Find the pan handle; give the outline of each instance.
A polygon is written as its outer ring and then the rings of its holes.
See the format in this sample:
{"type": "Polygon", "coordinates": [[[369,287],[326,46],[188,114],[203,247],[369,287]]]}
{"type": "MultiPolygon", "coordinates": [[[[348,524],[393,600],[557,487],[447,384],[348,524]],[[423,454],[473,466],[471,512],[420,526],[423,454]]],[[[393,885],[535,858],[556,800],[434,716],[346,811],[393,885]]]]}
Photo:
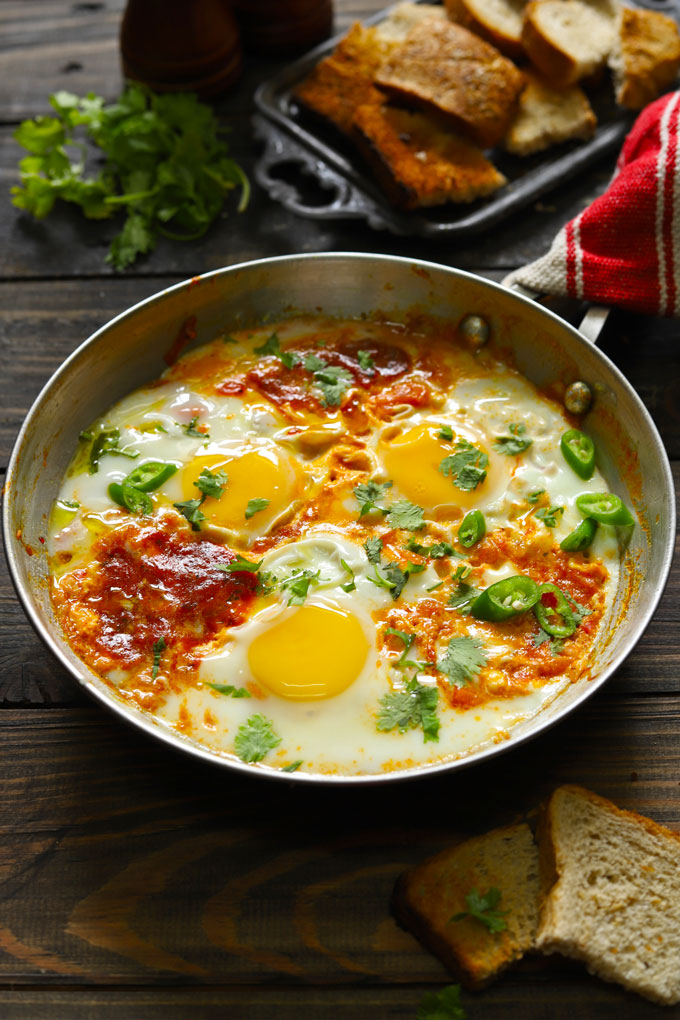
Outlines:
{"type": "MultiPolygon", "coordinates": [[[[591,344],[596,345],[610,312],[610,307],[594,305],[587,310],[578,328],[580,332],[591,344]]],[[[514,272],[502,281],[503,286],[525,297],[540,301],[542,295],[525,287],[520,283],[512,279],[514,272]]]]}

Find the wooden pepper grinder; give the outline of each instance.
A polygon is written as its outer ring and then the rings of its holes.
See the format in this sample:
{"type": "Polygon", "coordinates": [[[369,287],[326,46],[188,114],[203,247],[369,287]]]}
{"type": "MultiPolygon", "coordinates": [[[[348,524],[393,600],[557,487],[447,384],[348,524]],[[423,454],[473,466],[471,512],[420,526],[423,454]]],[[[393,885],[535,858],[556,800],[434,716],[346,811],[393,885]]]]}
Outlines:
{"type": "Polygon", "coordinates": [[[238,26],[227,0],[128,0],[121,27],[120,40],[123,70],[125,77],[141,81],[157,92],[190,91],[204,97],[216,95],[231,86],[242,70],[242,55],[238,26]]]}
{"type": "Polygon", "coordinates": [[[333,25],[333,11],[332,0],[233,0],[246,48],[268,55],[290,55],[305,51],[325,39],[331,34],[333,25]]]}

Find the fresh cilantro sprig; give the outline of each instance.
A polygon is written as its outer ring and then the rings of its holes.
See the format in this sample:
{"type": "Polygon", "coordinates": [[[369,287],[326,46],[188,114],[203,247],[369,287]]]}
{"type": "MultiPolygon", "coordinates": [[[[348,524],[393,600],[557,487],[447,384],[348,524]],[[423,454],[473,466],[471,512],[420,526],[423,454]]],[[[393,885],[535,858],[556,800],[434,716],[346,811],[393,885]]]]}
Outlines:
{"type": "Polygon", "coordinates": [[[201,523],[207,519],[205,514],[200,509],[206,497],[203,495],[202,497],[182,502],[172,504],[185,518],[191,526],[192,531],[201,531],[201,523]]]}
{"type": "Polygon", "coordinates": [[[241,688],[230,685],[225,685],[208,683],[207,686],[224,696],[230,696],[236,699],[246,698],[250,698],[251,696],[250,692],[245,688],[241,688]]]}
{"type": "Polygon", "coordinates": [[[283,350],[280,345],[278,334],[274,333],[260,346],[254,348],[254,353],[261,355],[273,355],[279,358],[279,359],[285,367],[290,369],[298,365],[302,364],[302,358],[295,352],[283,350]]]}
{"type": "Polygon", "coordinates": [[[180,425],[182,429],[188,437],[204,439],[209,438],[209,432],[206,428],[205,431],[199,430],[197,426],[198,420],[198,416],[194,416],[189,423],[180,425]]]}
{"type": "Polygon", "coordinates": [[[535,517],[542,520],[546,527],[552,528],[556,527],[565,511],[565,506],[549,506],[551,507],[538,509],[535,513],[535,517]]]}
{"type": "Polygon", "coordinates": [[[444,988],[439,992],[429,992],[424,995],[418,1008],[416,1020],[466,1020],[466,1013],[460,1002],[460,985],[451,985],[444,988]]]}
{"type": "Polygon", "coordinates": [[[386,512],[382,507],[378,505],[377,500],[381,499],[392,486],[393,482],[389,481],[382,483],[370,480],[368,482],[359,484],[354,488],[353,493],[360,505],[360,512],[359,516],[362,517],[374,509],[384,513],[386,512]]]}
{"type": "Polygon", "coordinates": [[[418,543],[412,535],[407,541],[405,547],[407,550],[426,557],[434,559],[438,559],[456,555],[453,548],[449,543],[443,542],[436,542],[429,546],[418,543]]]}
{"type": "Polygon", "coordinates": [[[153,662],[151,679],[155,680],[158,674],[160,667],[160,663],[163,653],[167,647],[164,637],[162,635],[155,643],[153,646],[153,662]]]}
{"type": "Polygon", "coordinates": [[[447,675],[456,688],[465,686],[477,679],[480,670],[487,662],[481,641],[467,636],[451,638],[444,656],[437,663],[437,669],[447,675]]]}
{"type": "Polygon", "coordinates": [[[250,520],[255,514],[260,512],[266,508],[270,504],[270,500],[266,498],[257,498],[252,498],[248,501],[245,512],[245,519],[250,520]]]}
{"type": "Polygon", "coordinates": [[[117,101],[111,104],[91,93],[83,98],[62,90],[49,97],[56,116],[23,121],[14,133],[15,140],[30,154],[20,161],[20,184],[12,188],[13,204],[40,219],[48,216],[57,199],[78,205],[87,219],[108,219],[123,210],[127,215],[121,230],[113,240],[107,259],[117,271],[125,268],[154,247],[160,234],[175,240],[193,240],[201,236],[222,211],[226,194],[240,187],[239,213],[247,207],[250,185],[241,167],[230,157],[213,109],[188,93],[155,94],[140,84],[130,84],[117,101]],[[104,166],[96,174],[86,172],[86,148],[81,139],[92,142],[105,154],[104,166]]]}
{"type": "Polygon", "coordinates": [[[243,572],[256,573],[259,571],[263,561],[256,562],[248,560],[237,554],[236,559],[228,563],[216,565],[216,569],[226,573],[243,572]]]}
{"type": "Polygon", "coordinates": [[[423,517],[423,508],[411,503],[407,500],[398,500],[391,504],[387,510],[386,519],[391,527],[406,530],[415,531],[422,530],[425,526],[425,521],[423,517]]]}
{"type": "Polygon", "coordinates": [[[262,760],[269,751],[277,747],[281,742],[281,738],[277,736],[273,730],[271,721],[259,713],[250,717],[245,724],[240,726],[234,744],[236,753],[244,762],[253,763],[262,760]]]}
{"type": "Polygon", "coordinates": [[[366,539],[363,545],[369,562],[375,565],[380,563],[382,553],[383,545],[381,538],[378,536],[371,536],[366,539]]]}
{"type": "Polygon", "coordinates": [[[502,895],[499,889],[492,886],[484,896],[474,887],[465,897],[467,911],[456,913],[450,918],[450,922],[458,922],[468,917],[474,918],[486,927],[490,933],[495,934],[506,930],[507,926],[504,917],[509,911],[496,909],[502,895]]]}
{"type": "Polygon", "coordinates": [[[373,359],[369,351],[365,350],[359,350],[357,353],[357,360],[362,371],[368,374],[375,374],[375,367],[373,359]]]}
{"type": "Polygon", "coordinates": [[[409,729],[422,728],[425,742],[438,742],[440,723],[437,714],[437,707],[439,692],[437,687],[420,684],[415,676],[407,684],[405,690],[388,693],[379,699],[380,710],[376,722],[376,729],[381,732],[389,732],[396,729],[403,733],[409,729]]]}
{"type": "Polygon", "coordinates": [[[218,471],[214,473],[205,467],[201,472],[198,479],[193,483],[204,496],[219,499],[223,493],[228,481],[228,476],[226,472],[218,471]]]}
{"type": "Polygon", "coordinates": [[[101,428],[98,432],[85,431],[80,433],[79,438],[82,442],[91,442],[88,461],[88,469],[90,474],[98,473],[99,463],[102,457],[107,454],[126,457],[130,459],[136,459],[140,452],[120,447],[120,430],[116,428],[101,428]]]}
{"type": "Polygon", "coordinates": [[[475,598],[481,593],[481,589],[467,583],[465,581],[459,580],[456,587],[451,594],[448,601],[448,606],[455,609],[464,616],[469,612],[471,605],[475,598]]]}
{"type": "Polygon", "coordinates": [[[489,461],[487,454],[464,439],[458,439],[454,448],[454,452],[443,459],[440,465],[441,473],[449,477],[455,486],[463,491],[472,491],[485,480],[489,461]]]}
{"type": "Polygon", "coordinates": [[[306,569],[295,571],[287,578],[280,582],[280,588],[288,593],[289,597],[288,602],[288,606],[295,605],[299,606],[305,603],[309,590],[312,585],[317,586],[320,582],[320,571],[311,571],[306,569]]]}
{"type": "Polygon", "coordinates": [[[522,453],[532,445],[533,440],[525,436],[526,428],[523,424],[517,423],[510,423],[509,428],[511,435],[507,436],[499,436],[494,439],[494,446],[497,452],[505,455],[512,456],[522,453]]]}
{"type": "Polygon", "coordinates": [[[354,378],[349,371],[339,366],[325,365],[322,369],[314,369],[313,376],[317,388],[321,394],[323,407],[339,406],[343,395],[354,382],[354,378]]]}

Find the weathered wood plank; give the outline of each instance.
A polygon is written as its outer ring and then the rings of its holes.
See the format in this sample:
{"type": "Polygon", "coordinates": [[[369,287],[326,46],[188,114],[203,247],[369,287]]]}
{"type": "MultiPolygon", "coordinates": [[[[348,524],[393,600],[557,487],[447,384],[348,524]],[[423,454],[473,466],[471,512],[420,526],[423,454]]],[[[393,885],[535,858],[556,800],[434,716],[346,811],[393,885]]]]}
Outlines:
{"type": "Polygon", "coordinates": [[[444,970],[389,918],[389,895],[398,872],[459,837],[507,822],[530,811],[561,781],[579,782],[680,830],[680,697],[651,698],[597,698],[548,734],[492,763],[426,782],[354,789],[307,788],[242,779],[176,755],[115,722],[103,721],[96,710],[6,712],[0,758],[5,807],[0,853],[3,894],[0,982],[135,984],[198,983],[239,985],[261,982],[335,984],[443,981],[444,970]]]}
{"type": "MultiPolygon", "coordinates": [[[[198,987],[139,989],[40,989],[0,991],[0,1008],[4,1020],[52,1020],[56,1016],[77,1020],[181,1020],[272,1020],[326,1020],[413,1020],[425,992],[438,991],[441,985],[317,988],[256,987],[215,989],[198,987]]],[[[500,1017],[504,1020],[525,1020],[529,1017],[557,1020],[609,1020],[617,1014],[633,1020],[658,1020],[659,1008],[565,965],[562,972],[536,982],[524,983],[509,975],[496,985],[477,994],[463,993],[462,1001],[470,1019],[500,1017]]],[[[662,1013],[669,1020],[680,1017],[680,1010],[673,1008],[662,1013]]]]}

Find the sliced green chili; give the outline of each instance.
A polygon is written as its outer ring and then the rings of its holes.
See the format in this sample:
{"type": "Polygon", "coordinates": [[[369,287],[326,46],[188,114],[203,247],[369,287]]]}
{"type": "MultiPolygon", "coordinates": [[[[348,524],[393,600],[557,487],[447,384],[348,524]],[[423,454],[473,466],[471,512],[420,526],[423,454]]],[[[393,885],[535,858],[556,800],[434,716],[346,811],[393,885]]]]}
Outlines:
{"type": "Polygon", "coordinates": [[[576,506],[585,517],[591,517],[603,524],[623,526],[629,526],[634,524],[634,519],[628,509],[623,503],[619,497],[612,493],[584,493],[576,498],[576,506]]]}
{"type": "Polygon", "coordinates": [[[565,638],[573,634],[577,625],[572,609],[564,594],[555,584],[546,583],[539,586],[539,597],[532,609],[542,629],[552,637],[565,638]]]}
{"type": "Polygon", "coordinates": [[[591,517],[587,517],[571,532],[566,537],[560,544],[560,548],[564,551],[570,552],[575,551],[581,551],[589,547],[593,542],[598,526],[597,521],[591,517]]]}
{"type": "Polygon", "coordinates": [[[563,456],[567,463],[582,479],[587,480],[592,477],[595,467],[595,447],[591,438],[577,429],[572,429],[563,434],[560,445],[563,456]]]}
{"type": "Polygon", "coordinates": [[[157,461],[149,461],[134,468],[123,481],[129,485],[144,492],[154,491],[158,488],[177,471],[177,466],[172,463],[157,461]]]}
{"type": "Polygon", "coordinates": [[[471,615],[478,619],[495,622],[502,621],[531,609],[537,601],[539,596],[539,587],[533,579],[523,575],[516,575],[497,582],[484,590],[472,603],[470,609],[471,615]]]}
{"type": "Polygon", "coordinates": [[[145,492],[123,481],[122,483],[110,483],[108,490],[109,494],[114,501],[131,512],[146,515],[152,513],[153,505],[151,499],[145,492]]]}
{"type": "Polygon", "coordinates": [[[458,531],[458,541],[466,548],[470,548],[483,538],[486,533],[486,525],[484,516],[482,512],[478,510],[472,510],[464,518],[458,531]]]}

